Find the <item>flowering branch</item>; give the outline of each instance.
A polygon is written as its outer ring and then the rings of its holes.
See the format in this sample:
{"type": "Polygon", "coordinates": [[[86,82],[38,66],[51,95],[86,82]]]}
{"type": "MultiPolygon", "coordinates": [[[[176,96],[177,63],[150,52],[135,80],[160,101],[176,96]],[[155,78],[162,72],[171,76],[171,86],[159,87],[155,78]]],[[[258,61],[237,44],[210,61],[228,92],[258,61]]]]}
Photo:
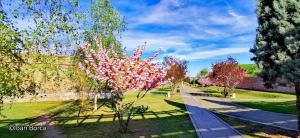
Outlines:
{"type": "Polygon", "coordinates": [[[86,43],[81,49],[84,52],[85,58],[84,62],[80,63],[80,66],[86,73],[90,78],[101,81],[102,82],[106,82],[112,89],[124,92],[134,89],[146,90],[147,91],[152,89],[162,84],[166,75],[165,69],[157,63],[150,62],[157,57],[160,51],[156,52],[150,58],[143,60],[141,57],[145,49],[145,45],[140,46],[133,50],[133,54],[130,57],[126,55],[123,57],[118,57],[116,53],[112,49],[106,50],[102,47],[101,42],[97,42],[98,50],[97,54],[93,49],[91,49],[89,44],[86,43]]]}

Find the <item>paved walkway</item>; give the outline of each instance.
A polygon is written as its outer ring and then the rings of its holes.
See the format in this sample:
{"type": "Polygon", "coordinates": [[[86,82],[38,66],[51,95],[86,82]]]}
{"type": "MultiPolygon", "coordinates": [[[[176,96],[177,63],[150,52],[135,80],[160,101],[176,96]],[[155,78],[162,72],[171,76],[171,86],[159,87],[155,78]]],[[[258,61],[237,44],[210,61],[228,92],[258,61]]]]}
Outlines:
{"type": "Polygon", "coordinates": [[[213,97],[208,97],[200,93],[198,95],[194,93],[192,95],[197,102],[202,105],[205,105],[205,108],[214,111],[230,116],[245,120],[272,126],[278,127],[283,129],[292,130],[297,130],[297,116],[295,115],[285,114],[272,112],[264,111],[262,110],[249,108],[235,104],[234,104],[230,102],[222,100],[224,99],[213,97]]]}
{"type": "Polygon", "coordinates": [[[239,132],[232,128],[227,124],[212,113],[209,111],[203,108],[199,104],[193,96],[187,93],[187,89],[182,88],[181,91],[182,96],[183,96],[186,107],[189,112],[190,117],[197,133],[198,137],[205,138],[240,138],[242,137],[239,132]]]}

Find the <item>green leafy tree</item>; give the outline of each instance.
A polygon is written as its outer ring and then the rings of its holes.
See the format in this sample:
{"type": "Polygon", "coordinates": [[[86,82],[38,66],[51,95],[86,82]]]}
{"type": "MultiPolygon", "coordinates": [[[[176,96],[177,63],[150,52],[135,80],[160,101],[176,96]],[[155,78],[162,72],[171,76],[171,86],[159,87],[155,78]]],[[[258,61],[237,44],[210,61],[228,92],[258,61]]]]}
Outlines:
{"type": "Polygon", "coordinates": [[[72,55],[72,47],[78,40],[80,34],[78,33],[81,27],[76,16],[78,13],[78,2],[75,0],[40,0],[36,1],[28,0],[4,1],[0,0],[1,18],[1,23],[11,29],[18,34],[19,43],[15,46],[18,50],[20,59],[25,63],[20,70],[19,73],[34,78],[36,72],[43,73],[44,80],[55,80],[54,82],[58,85],[60,81],[61,71],[60,55],[72,55]]]}
{"type": "Polygon", "coordinates": [[[83,21],[85,27],[86,26],[84,33],[85,37],[85,41],[87,41],[92,44],[93,48],[97,48],[94,40],[96,38],[95,37],[102,40],[102,45],[105,49],[109,49],[113,44],[114,51],[118,53],[116,54],[123,55],[124,51],[121,46],[120,42],[117,41],[117,39],[120,35],[121,32],[125,30],[125,23],[116,9],[110,4],[109,0],[91,0],[91,4],[87,15],[83,21]]]}
{"type": "Polygon", "coordinates": [[[6,1],[0,1],[1,17],[1,22],[11,28],[18,33],[22,42],[20,48],[24,54],[23,59],[27,61],[30,65],[38,63],[38,66],[33,66],[34,70],[40,70],[46,73],[45,69],[51,68],[52,71],[62,69],[58,65],[59,58],[55,55],[75,55],[77,47],[76,46],[84,41],[90,41],[96,37],[102,37],[104,47],[108,48],[113,44],[115,50],[118,54],[122,55],[123,50],[120,43],[117,40],[118,34],[124,30],[125,24],[116,10],[110,4],[109,0],[92,0],[88,1],[68,0],[28,0],[6,1]],[[81,5],[86,4],[88,5],[86,11],[82,11],[81,5]]]}
{"type": "Polygon", "coordinates": [[[207,68],[204,68],[201,70],[200,71],[197,75],[197,79],[199,79],[207,77],[209,74],[209,72],[207,68]]]}
{"type": "MultiPolygon", "coordinates": [[[[42,73],[45,81],[38,85],[43,85],[48,82],[52,81],[59,85],[61,80],[66,75],[75,80],[84,80],[82,81],[78,81],[76,88],[83,90],[91,90],[96,92],[100,90],[99,86],[105,86],[92,80],[87,81],[87,77],[75,68],[81,60],[81,54],[76,52],[78,44],[87,41],[91,42],[96,37],[102,37],[103,46],[108,50],[112,44],[115,52],[122,56],[123,52],[120,42],[117,41],[120,34],[124,29],[125,24],[118,13],[110,3],[109,0],[97,0],[83,1],[79,2],[78,0],[20,0],[12,1],[0,0],[0,15],[1,23],[9,28],[18,35],[19,44],[13,46],[18,47],[18,52],[23,54],[13,54],[19,56],[21,60],[25,63],[18,73],[26,76],[33,77],[36,72],[42,73]],[[62,62],[61,55],[73,56],[73,62],[62,62]],[[86,11],[82,11],[81,5],[85,4],[89,3],[86,11]],[[82,86],[90,88],[88,89],[82,88],[84,87],[82,86]],[[67,65],[69,68],[65,69],[67,65]]],[[[18,82],[16,81],[8,81],[11,82],[18,82]]]]}
{"type": "Polygon", "coordinates": [[[0,102],[3,103],[3,100],[4,96],[12,96],[18,93],[20,80],[21,80],[18,75],[21,65],[19,54],[16,51],[16,46],[18,42],[17,34],[11,29],[3,24],[0,23],[0,31],[1,29],[0,36],[0,86],[0,102]]]}
{"type": "Polygon", "coordinates": [[[298,130],[300,130],[300,53],[300,0],[257,0],[257,16],[259,25],[257,29],[256,42],[254,48],[251,49],[251,52],[256,56],[251,60],[254,60],[258,66],[261,71],[260,76],[262,76],[266,84],[270,88],[277,78],[283,78],[288,80],[294,84],[297,98],[296,103],[297,108],[298,112],[298,130]]]}
{"type": "MultiPolygon", "coordinates": [[[[15,31],[7,26],[0,22],[0,110],[5,98],[11,97],[10,98],[23,96],[22,95],[25,93],[29,93],[31,94],[35,92],[36,85],[35,84],[32,80],[31,76],[25,74],[21,72],[21,70],[24,65],[24,61],[23,61],[17,46],[21,43],[18,36],[19,36],[15,31]]],[[[1,112],[0,111],[0,116],[5,116],[1,114],[1,112]]]]}
{"type": "Polygon", "coordinates": [[[240,64],[240,67],[246,71],[247,72],[247,76],[250,77],[256,77],[258,72],[257,68],[255,64],[240,64]]]}

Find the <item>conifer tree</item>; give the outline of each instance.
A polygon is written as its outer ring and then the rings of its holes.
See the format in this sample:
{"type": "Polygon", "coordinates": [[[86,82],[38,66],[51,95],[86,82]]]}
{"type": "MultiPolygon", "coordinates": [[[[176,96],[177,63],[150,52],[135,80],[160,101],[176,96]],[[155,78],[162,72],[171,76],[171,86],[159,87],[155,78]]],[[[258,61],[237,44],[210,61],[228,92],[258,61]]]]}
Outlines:
{"type": "Polygon", "coordinates": [[[288,80],[294,84],[297,98],[296,103],[297,108],[298,112],[298,130],[300,130],[300,0],[257,0],[257,11],[258,25],[256,37],[256,42],[254,47],[250,51],[256,56],[251,60],[255,61],[261,71],[260,76],[264,79],[266,86],[271,87],[278,78],[283,78],[288,80]]]}

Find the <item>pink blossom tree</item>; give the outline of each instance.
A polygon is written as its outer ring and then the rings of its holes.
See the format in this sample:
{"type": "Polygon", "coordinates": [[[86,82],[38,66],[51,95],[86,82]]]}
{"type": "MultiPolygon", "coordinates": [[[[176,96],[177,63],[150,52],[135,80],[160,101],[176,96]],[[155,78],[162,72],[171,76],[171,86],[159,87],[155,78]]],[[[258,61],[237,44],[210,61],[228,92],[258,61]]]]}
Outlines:
{"type": "Polygon", "coordinates": [[[167,56],[168,57],[164,57],[163,65],[164,63],[164,65],[167,69],[166,79],[168,79],[172,86],[174,92],[176,91],[180,83],[183,85],[183,81],[185,80],[187,71],[187,66],[188,62],[185,60],[183,60],[177,59],[173,57],[167,56]]]}
{"type": "Polygon", "coordinates": [[[134,103],[138,100],[142,98],[146,95],[148,91],[164,83],[164,81],[166,74],[166,70],[160,64],[156,63],[152,63],[151,61],[158,56],[159,52],[153,53],[155,54],[147,59],[142,59],[141,57],[145,49],[145,45],[142,45],[133,50],[132,56],[124,55],[123,57],[119,57],[112,49],[106,50],[102,47],[100,40],[96,42],[98,48],[97,52],[91,48],[90,49],[90,44],[86,43],[81,49],[84,54],[84,60],[80,64],[81,69],[91,78],[102,82],[107,84],[111,88],[112,102],[112,108],[116,114],[118,118],[120,126],[120,131],[125,133],[128,129],[128,125],[134,114],[143,112],[147,110],[147,107],[141,106],[134,106],[134,103]],[[140,89],[135,100],[131,102],[127,103],[122,103],[123,92],[124,93],[134,89],[140,89]],[[128,117],[124,120],[125,115],[128,117]]]}
{"type": "Polygon", "coordinates": [[[224,61],[219,62],[213,65],[212,66],[212,71],[209,75],[208,77],[210,81],[214,83],[215,85],[222,86],[224,87],[223,96],[225,97],[229,96],[227,95],[229,94],[227,89],[231,89],[229,90],[234,91],[235,87],[241,82],[246,81],[246,71],[241,68],[236,60],[231,57],[228,57],[228,59],[224,61]]]}
{"type": "Polygon", "coordinates": [[[198,82],[200,85],[208,86],[213,85],[215,84],[208,78],[201,78],[203,79],[199,79],[198,82]]]}

